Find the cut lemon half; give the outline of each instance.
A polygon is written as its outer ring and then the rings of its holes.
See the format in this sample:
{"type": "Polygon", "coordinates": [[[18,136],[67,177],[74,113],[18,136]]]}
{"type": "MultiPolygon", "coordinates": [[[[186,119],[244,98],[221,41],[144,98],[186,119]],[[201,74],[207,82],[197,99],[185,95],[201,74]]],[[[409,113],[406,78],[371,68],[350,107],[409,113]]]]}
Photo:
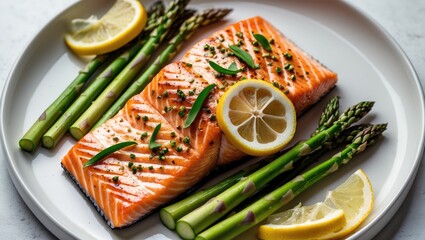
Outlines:
{"type": "Polygon", "coordinates": [[[269,216],[267,220],[268,223],[260,226],[258,233],[258,237],[265,240],[284,239],[303,239],[307,240],[312,239],[321,240],[336,239],[340,239],[352,233],[366,218],[372,210],[374,201],[373,190],[367,175],[361,170],[356,170],[347,180],[332,191],[328,192],[327,196],[324,201],[310,206],[297,206],[291,209],[269,216]],[[343,220],[339,219],[342,211],[343,220]]]}
{"type": "Polygon", "coordinates": [[[293,138],[296,128],[296,114],[295,109],[290,99],[278,89],[271,84],[261,80],[248,79],[238,82],[227,90],[219,100],[217,108],[217,119],[219,126],[224,133],[229,142],[241,151],[249,155],[260,156],[272,154],[280,150],[293,138]]]}
{"type": "Polygon", "coordinates": [[[99,19],[94,15],[87,19],[75,19],[71,21],[71,32],[66,34],[65,35],[65,41],[71,50],[77,54],[84,55],[94,55],[110,52],[120,48],[137,36],[142,30],[146,24],[147,20],[147,14],[141,3],[137,0],[117,0],[107,12],[104,16],[99,19]]]}
{"type": "Polygon", "coordinates": [[[326,204],[331,207],[341,209],[344,211],[346,217],[347,223],[340,231],[330,233],[321,239],[338,239],[346,236],[354,231],[369,215],[372,210],[374,202],[374,195],[372,186],[368,177],[365,172],[360,169],[354,173],[342,184],[334,190],[329,192],[324,202],[326,204]]]}
{"type": "Polygon", "coordinates": [[[295,240],[314,239],[330,232],[337,231],[344,227],[346,222],[343,210],[332,208],[321,202],[320,202],[310,206],[301,206],[301,204],[287,211],[269,216],[267,220],[269,224],[261,225],[257,236],[261,239],[273,240],[290,239],[295,240]]]}

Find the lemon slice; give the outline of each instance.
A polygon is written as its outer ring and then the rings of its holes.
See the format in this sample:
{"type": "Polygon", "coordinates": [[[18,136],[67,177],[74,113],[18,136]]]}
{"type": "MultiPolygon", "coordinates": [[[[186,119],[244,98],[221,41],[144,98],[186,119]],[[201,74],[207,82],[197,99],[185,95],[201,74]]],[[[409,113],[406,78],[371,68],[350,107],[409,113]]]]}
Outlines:
{"type": "Polygon", "coordinates": [[[306,239],[314,239],[331,232],[337,231],[344,227],[346,222],[343,210],[332,208],[321,202],[320,202],[310,206],[301,206],[301,204],[287,211],[269,216],[267,220],[270,224],[261,225],[258,234],[259,239],[275,240],[288,239],[297,239],[301,240],[306,239]]]}
{"type": "Polygon", "coordinates": [[[141,3],[137,0],[117,0],[114,4],[102,18],[98,19],[97,17],[93,16],[87,19],[74,19],[71,23],[71,32],[65,35],[65,41],[72,51],[76,53],[76,54],[85,55],[101,54],[113,51],[123,46],[137,36],[142,30],[146,24],[147,20],[147,14],[141,3]]]}
{"type": "Polygon", "coordinates": [[[337,232],[331,233],[323,237],[322,239],[336,239],[344,237],[351,233],[365,220],[372,210],[374,202],[374,198],[373,189],[369,179],[363,170],[358,170],[353,174],[342,184],[334,190],[329,192],[324,202],[326,204],[331,207],[341,209],[344,211],[346,217],[347,223],[344,228],[337,232]]]}
{"type": "Polygon", "coordinates": [[[356,170],[347,180],[332,191],[328,192],[327,196],[324,201],[310,206],[306,206],[302,207],[299,205],[283,212],[271,215],[267,220],[268,224],[261,225],[259,229],[258,235],[260,239],[274,240],[275,239],[303,239],[307,240],[312,239],[322,240],[333,239],[340,239],[352,233],[366,218],[370,213],[373,207],[374,200],[373,189],[367,176],[362,170],[356,170]],[[341,210],[343,214],[343,222],[340,218],[341,210]]]}
{"type": "Polygon", "coordinates": [[[217,109],[217,119],[219,126],[224,133],[228,141],[241,151],[249,155],[260,156],[272,154],[280,150],[291,140],[294,135],[296,127],[296,114],[295,109],[291,101],[278,89],[271,84],[260,80],[249,79],[241,81],[232,86],[220,97],[217,109]]]}

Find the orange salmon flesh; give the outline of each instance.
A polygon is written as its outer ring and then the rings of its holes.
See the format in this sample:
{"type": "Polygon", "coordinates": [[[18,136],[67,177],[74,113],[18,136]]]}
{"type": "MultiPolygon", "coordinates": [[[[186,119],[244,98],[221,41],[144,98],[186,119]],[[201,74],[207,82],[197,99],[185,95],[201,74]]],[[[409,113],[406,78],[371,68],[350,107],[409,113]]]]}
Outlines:
{"type": "Polygon", "coordinates": [[[76,143],[64,157],[61,162],[63,168],[86,194],[106,220],[111,228],[121,228],[131,225],[162,205],[170,201],[191,188],[217,166],[237,161],[245,155],[228,143],[214,118],[218,99],[232,84],[246,78],[260,79],[272,83],[283,91],[293,103],[298,115],[314,104],[334,87],[337,81],[337,75],[300,49],[264,19],[260,17],[253,17],[233,24],[194,45],[179,62],[171,63],[161,70],[144,90],[130,99],[117,115],[89,133],[76,143]],[[207,86],[213,83],[217,85],[206,100],[202,109],[190,127],[186,128],[182,127],[189,111],[200,92],[207,86]],[[99,152],[110,146],[123,141],[136,141],[137,145],[129,146],[110,155],[93,166],[84,168],[84,164],[99,152]],[[249,67],[230,52],[229,45],[238,45],[252,56],[259,68],[255,69],[249,67]],[[209,66],[209,60],[227,68],[234,61],[239,68],[245,69],[234,76],[219,74],[209,66]],[[149,150],[148,144],[153,131],[160,122],[161,128],[156,138],[156,143],[163,145],[156,151],[149,150]],[[256,42],[253,34],[260,34],[270,41],[272,51],[268,52],[256,42]]]}

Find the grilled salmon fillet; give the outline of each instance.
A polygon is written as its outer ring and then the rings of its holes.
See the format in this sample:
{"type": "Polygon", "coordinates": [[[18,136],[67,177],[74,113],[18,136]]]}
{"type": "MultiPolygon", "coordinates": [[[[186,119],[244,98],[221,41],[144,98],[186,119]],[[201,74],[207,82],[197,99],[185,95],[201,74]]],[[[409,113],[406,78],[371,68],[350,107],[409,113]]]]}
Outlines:
{"type": "Polygon", "coordinates": [[[90,199],[112,228],[120,228],[128,226],[145,216],[153,210],[191,188],[218,165],[236,161],[244,155],[228,143],[214,119],[218,99],[233,83],[248,78],[261,79],[272,83],[283,91],[293,102],[299,115],[334,87],[337,80],[337,75],[297,47],[262,17],[254,17],[236,23],[218,32],[196,44],[186,53],[181,61],[169,64],[157,74],[150,84],[139,94],[130,99],[117,115],[89,133],[73,146],[63,158],[61,164],[64,169],[90,199]],[[182,127],[187,115],[198,95],[206,86],[213,83],[217,85],[206,100],[202,109],[190,127],[186,128],[182,127]],[[84,163],[102,150],[112,145],[124,141],[136,141],[137,144],[118,151],[110,155],[94,166],[83,168],[84,163]],[[255,69],[249,67],[232,54],[228,45],[238,45],[252,56],[259,67],[255,69]],[[235,76],[219,74],[209,66],[209,61],[213,61],[227,68],[233,61],[244,70],[235,76]],[[270,41],[272,51],[268,52],[255,41],[253,34],[260,34],[270,41]],[[153,131],[158,124],[162,124],[155,141],[162,145],[158,149],[152,150],[148,147],[153,131]]]}

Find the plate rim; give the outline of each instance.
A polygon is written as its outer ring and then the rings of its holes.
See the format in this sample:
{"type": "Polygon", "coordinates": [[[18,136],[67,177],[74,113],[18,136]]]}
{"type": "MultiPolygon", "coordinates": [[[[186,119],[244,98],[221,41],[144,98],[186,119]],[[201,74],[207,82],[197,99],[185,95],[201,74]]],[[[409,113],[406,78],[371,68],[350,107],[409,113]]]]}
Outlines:
{"type": "MultiPolygon", "coordinates": [[[[372,237],[377,234],[370,235],[370,229],[374,226],[379,225],[379,231],[382,231],[384,227],[391,219],[399,209],[401,205],[405,200],[406,197],[412,186],[415,179],[420,165],[425,153],[425,138],[424,117],[422,117],[422,132],[419,145],[420,147],[415,154],[416,158],[415,162],[410,170],[409,176],[402,186],[402,191],[397,194],[383,212],[379,215],[381,219],[376,218],[372,220],[370,224],[364,228],[350,236],[348,239],[353,239],[357,238],[362,239],[362,237],[372,237]],[[383,216],[389,216],[386,218],[383,216]]],[[[362,15],[370,23],[377,29],[381,31],[387,39],[393,46],[393,50],[396,50],[398,55],[403,58],[403,61],[406,62],[410,73],[414,79],[414,82],[418,91],[421,102],[420,102],[423,113],[425,112],[425,93],[418,75],[409,57],[400,45],[388,31],[370,15],[358,7],[346,1],[341,1],[347,6],[353,9],[362,15]]]]}
{"type": "MultiPolygon", "coordinates": [[[[34,41],[57,19],[67,11],[82,3],[79,0],[66,6],[58,13],[51,18],[39,29],[33,33],[29,40],[24,46],[23,50],[18,55],[7,76],[1,96],[0,103],[0,127],[1,145],[7,164],[7,170],[12,181],[25,203],[37,218],[52,234],[62,239],[71,239],[78,236],[74,234],[48,212],[25,184],[12,161],[12,157],[11,150],[7,148],[4,122],[4,106],[6,99],[7,91],[10,87],[12,81],[12,77],[20,61],[34,41]]],[[[422,133],[420,139],[419,147],[415,153],[415,160],[410,169],[408,177],[401,187],[402,191],[398,192],[382,213],[381,213],[366,226],[359,231],[350,236],[348,239],[355,239],[363,237],[372,237],[382,230],[383,228],[398,210],[410,190],[418,172],[418,168],[424,155],[425,137],[425,129],[422,124],[422,133]],[[372,233],[371,228],[378,226],[379,231],[372,233]],[[382,217],[389,216],[386,218],[382,217]]],[[[420,102],[422,112],[425,112],[425,99],[422,84],[414,67],[411,61],[405,52],[391,34],[366,12],[354,5],[345,1],[341,1],[338,3],[362,16],[374,29],[384,35],[388,43],[391,43],[393,51],[396,51],[397,55],[401,57],[400,62],[404,62],[408,68],[408,73],[412,78],[412,82],[415,83],[415,88],[421,101],[420,102]]],[[[424,118],[422,115],[422,123],[424,123],[424,118]]]]}

